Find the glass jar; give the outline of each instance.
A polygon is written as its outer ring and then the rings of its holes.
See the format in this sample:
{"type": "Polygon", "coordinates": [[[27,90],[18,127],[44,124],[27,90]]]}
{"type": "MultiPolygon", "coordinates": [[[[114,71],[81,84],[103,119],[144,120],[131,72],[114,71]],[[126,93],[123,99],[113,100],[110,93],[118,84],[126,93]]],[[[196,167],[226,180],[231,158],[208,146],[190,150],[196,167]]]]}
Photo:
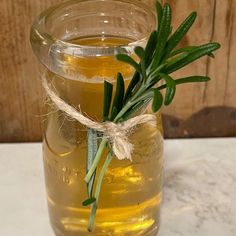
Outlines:
{"type": "MultiPolygon", "coordinates": [[[[161,117],[157,113],[157,128],[147,124],[140,125],[128,136],[134,147],[132,157],[133,161],[113,159],[106,172],[101,191],[94,230],[88,233],[87,226],[91,208],[82,206],[82,202],[87,198],[87,186],[84,180],[86,174],[87,144],[87,128],[56,108],[48,98],[45,103],[45,118],[43,127],[43,153],[48,205],[49,209],[51,224],[57,236],[84,236],[88,235],[101,236],[133,236],[144,235],[156,236],[159,226],[162,189],[163,143],[161,117]]],[[[91,118],[102,121],[103,101],[103,84],[105,79],[116,85],[116,76],[119,71],[124,75],[126,87],[134,72],[131,67],[115,59],[115,54],[121,53],[133,56],[134,46],[145,46],[148,37],[155,27],[156,23],[155,15],[147,5],[135,0],[75,0],[58,5],[47,10],[39,16],[32,27],[31,34],[31,43],[34,51],[40,61],[45,67],[43,75],[63,100],[91,118]]],[[[151,113],[151,108],[146,111],[151,113]]]]}

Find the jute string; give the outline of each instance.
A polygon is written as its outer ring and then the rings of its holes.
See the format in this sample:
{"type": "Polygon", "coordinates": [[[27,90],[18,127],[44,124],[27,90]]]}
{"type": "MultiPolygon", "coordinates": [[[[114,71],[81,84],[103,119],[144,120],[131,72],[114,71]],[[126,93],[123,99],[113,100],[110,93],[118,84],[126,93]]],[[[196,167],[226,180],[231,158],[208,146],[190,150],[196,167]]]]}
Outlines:
{"type": "Polygon", "coordinates": [[[133,145],[130,142],[128,138],[129,133],[138,125],[148,123],[154,126],[156,125],[156,116],[151,114],[142,114],[121,123],[107,122],[100,123],[92,120],[85,116],[80,112],[73,107],[68,104],[55,93],[50,86],[45,78],[42,78],[42,82],[46,93],[57,108],[65,113],[72,118],[76,120],[85,126],[103,133],[107,137],[108,137],[112,145],[113,152],[118,159],[121,160],[127,159],[132,160],[133,145]]]}

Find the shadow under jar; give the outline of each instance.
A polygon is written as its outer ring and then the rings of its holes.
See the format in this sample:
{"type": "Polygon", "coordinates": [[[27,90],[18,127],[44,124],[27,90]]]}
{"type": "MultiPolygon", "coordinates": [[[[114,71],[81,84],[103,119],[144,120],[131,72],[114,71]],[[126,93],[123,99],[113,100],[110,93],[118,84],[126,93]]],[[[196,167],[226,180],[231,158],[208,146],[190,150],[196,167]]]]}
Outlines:
{"type": "MultiPolygon", "coordinates": [[[[48,203],[51,223],[56,235],[61,236],[138,236],[144,235],[156,236],[159,227],[160,207],[162,188],[163,144],[161,116],[157,113],[157,128],[148,124],[140,125],[130,134],[129,138],[134,147],[132,157],[133,161],[126,160],[120,161],[114,157],[105,175],[100,195],[95,225],[93,232],[88,232],[87,226],[91,208],[82,206],[82,202],[87,198],[87,186],[84,180],[86,173],[87,145],[87,129],[79,123],[56,108],[48,98],[45,104],[45,116],[43,132],[43,148],[44,164],[48,203]]],[[[150,8],[141,2],[132,0],[89,0],[85,1],[70,1],[51,8],[42,13],[36,20],[31,31],[31,41],[34,52],[44,67],[43,75],[62,99],[91,118],[102,121],[103,103],[103,87],[104,79],[116,85],[116,76],[119,71],[123,74],[127,87],[134,72],[131,67],[115,59],[115,54],[120,53],[132,55],[135,46],[145,46],[148,37],[155,27],[156,23],[155,16],[150,8]]],[[[146,111],[151,113],[151,108],[146,111]]],[[[102,166],[98,165],[98,171],[102,166]]]]}

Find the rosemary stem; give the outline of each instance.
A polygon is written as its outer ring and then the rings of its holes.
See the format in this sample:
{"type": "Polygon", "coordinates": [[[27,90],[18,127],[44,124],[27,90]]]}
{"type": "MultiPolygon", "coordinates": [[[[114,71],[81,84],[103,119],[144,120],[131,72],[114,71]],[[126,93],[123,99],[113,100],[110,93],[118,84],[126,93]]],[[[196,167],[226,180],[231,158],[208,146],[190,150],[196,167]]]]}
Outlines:
{"type": "Polygon", "coordinates": [[[92,207],[89,221],[88,226],[88,230],[91,232],[93,230],[96,214],[99,198],[100,193],[103,180],[105,174],[108,167],[111,162],[113,157],[111,153],[109,153],[103,166],[98,177],[97,184],[96,182],[96,187],[94,197],[96,198],[96,202],[92,204],[92,207]]]}
{"type": "Polygon", "coordinates": [[[135,104],[135,100],[139,98],[143,93],[143,91],[144,93],[146,89],[145,84],[142,84],[142,85],[135,95],[132,97],[130,102],[133,104],[134,102],[135,104]]]}
{"type": "Polygon", "coordinates": [[[145,87],[141,87],[143,88],[140,88],[139,92],[128,102],[126,104],[117,115],[115,119],[114,120],[115,123],[117,123],[127,111],[131,108],[132,108],[132,106],[136,104],[137,101],[136,100],[138,97],[142,95],[145,90],[145,87]]]}
{"type": "Polygon", "coordinates": [[[116,123],[118,122],[121,117],[122,119],[122,117],[133,105],[133,103],[129,102],[122,108],[122,109],[118,114],[114,120],[115,124],[116,123]]]}
{"type": "Polygon", "coordinates": [[[92,176],[95,171],[100,160],[104,150],[107,144],[108,140],[106,137],[103,137],[102,142],[100,144],[94,160],[91,167],[90,168],[84,180],[87,184],[90,180],[92,176]]]}

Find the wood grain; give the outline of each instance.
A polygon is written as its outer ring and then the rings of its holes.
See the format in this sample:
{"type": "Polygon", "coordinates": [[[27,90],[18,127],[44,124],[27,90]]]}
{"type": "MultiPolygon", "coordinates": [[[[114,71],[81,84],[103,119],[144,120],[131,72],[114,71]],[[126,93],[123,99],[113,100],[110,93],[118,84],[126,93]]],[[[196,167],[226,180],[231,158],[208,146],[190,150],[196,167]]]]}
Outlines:
{"type": "MultiPolygon", "coordinates": [[[[225,121],[222,116],[219,116],[219,107],[221,107],[221,112],[227,114],[228,108],[233,108],[228,117],[224,117],[229,122],[232,133],[227,132],[228,127],[225,127],[225,131],[220,135],[231,136],[236,135],[236,120],[232,117],[236,110],[236,95],[234,91],[236,90],[236,69],[234,65],[234,59],[236,55],[236,15],[235,13],[236,1],[231,0],[227,1],[221,0],[201,0],[195,1],[181,0],[177,1],[173,0],[169,0],[174,9],[174,19],[175,25],[179,24],[182,19],[187,15],[189,11],[194,10],[198,12],[198,19],[182,44],[198,44],[216,41],[221,43],[222,47],[216,54],[216,59],[204,58],[176,74],[175,78],[187,75],[197,74],[210,76],[212,80],[210,83],[194,85],[186,85],[179,87],[176,98],[172,106],[164,109],[164,113],[182,120],[186,120],[194,116],[200,131],[204,126],[207,131],[208,127],[212,132],[205,135],[204,132],[196,134],[192,133],[190,136],[219,136],[219,129],[225,121]],[[202,111],[205,107],[213,108],[209,110],[213,115],[215,121],[204,119],[200,125],[196,114],[202,111]]],[[[186,135],[187,131],[185,130],[181,137],[186,135]]]]}
{"type": "MultiPolygon", "coordinates": [[[[165,117],[165,124],[171,125],[171,130],[166,125],[166,137],[186,137],[191,130],[191,136],[206,136],[203,131],[197,134],[196,129],[191,128],[198,124],[197,130],[203,130],[207,117],[201,119],[196,114],[207,108],[216,121],[212,129],[211,133],[207,133],[207,136],[217,136],[215,132],[221,132],[222,135],[236,135],[236,120],[235,116],[236,108],[236,68],[235,64],[236,52],[236,16],[235,11],[236,5],[236,1],[232,0],[197,0],[193,1],[185,0],[169,0],[174,10],[174,26],[177,26],[187,15],[191,11],[198,10],[199,16],[192,30],[184,40],[183,45],[188,43],[197,44],[213,41],[217,41],[222,44],[222,48],[216,55],[216,59],[205,58],[176,74],[175,75],[176,79],[181,76],[197,74],[202,75],[209,75],[212,79],[211,83],[205,84],[191,85],[179,87],[174,104],[170,107],[164,109],[165,117]],[[226,128],[217,129],[218,124],[222,123],[220,119],[229,119],[231,126],[226,128]],[[226,118],[218,115],[219,109],[213,109],[220,106],[222,114],[229,106],[231,110],[226,118]],[[188,130],[177,124],[178,123],[184,122],[191,126],[188,130]],[[179,121],[170,123],[173,119],[179,121]],[[229,134],[228,129],[234,131],[229,134]],[[194,120],[190,122],[191,116],[194,120]]],[[[42,102],[42,92],[39,80],[39,65],[32,52],[29,42],[29,30],[34,18],[44,9],[52,5],[62,1],[56,0],[19,0],[15,1],[1,0],[0,5],[1,16],[0,21],[0,39],[1,43],[0,52],[0,108],[1,112],[0,119],[0,142],[4,142],[37,141],[41,140],[41,121],[40,114],[42,102]]],[[[147,2],[151,5],[153,1],[147,2]]],[[[213,124],[208,120],[209,125],[213,124]]]]}
{"type": "Polygon", "coordinates": [[[41,103],[41,95],[42,93],[39,81],[38,64],[32,52],[29,42],[29,35],[30,27],[34,18],[44,9],[58,1],[49,1],[43,0],[39,1],[31,0],[19,0],[15,1],[1,0],[0,3],[0,10],[1,14],[0,21],[0,39],[1,43],[0,52],[0,105],[1,112],[0,121],[0,141],[4,142],[11,141],[17,142],[22,141],[36,141],[41,140],[41,123],[39,118],[41,103]]]}

